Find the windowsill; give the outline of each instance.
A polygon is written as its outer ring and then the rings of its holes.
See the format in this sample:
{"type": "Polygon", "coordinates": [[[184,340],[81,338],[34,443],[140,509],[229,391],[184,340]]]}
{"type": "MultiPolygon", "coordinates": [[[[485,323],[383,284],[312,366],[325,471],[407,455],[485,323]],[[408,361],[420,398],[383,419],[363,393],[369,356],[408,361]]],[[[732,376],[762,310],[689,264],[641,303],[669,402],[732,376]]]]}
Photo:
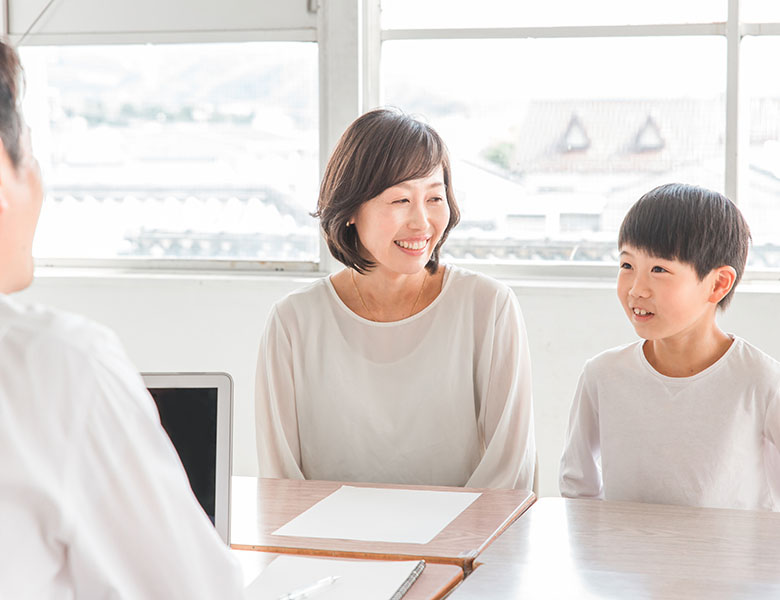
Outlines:
{"type": "MultiPolygon", "coordinates": [[[[42,280],[68,279],[77,280],[121,280],[180,281],[293,282],[304,285],[326,275],[324,271],[318,271],[315,263],[302,263],[304,268],[253,269],[245,267],[241,268],[176,268],[170,264],[163,268],[148,266],[123,266],[116,264],[49,265],[36,265],[35,278],[42,280]]],[[[553,265],[515,265],[456,263],[460,266],[486,274],[514,288],[535,289],[614,289],[616,268],[611,265],[594,264],[582,265],[565,264],[553,265]]],[[[780,271],[747,271],[737,289],[742,292],[755,293],[780,294],[780,271]]]]}

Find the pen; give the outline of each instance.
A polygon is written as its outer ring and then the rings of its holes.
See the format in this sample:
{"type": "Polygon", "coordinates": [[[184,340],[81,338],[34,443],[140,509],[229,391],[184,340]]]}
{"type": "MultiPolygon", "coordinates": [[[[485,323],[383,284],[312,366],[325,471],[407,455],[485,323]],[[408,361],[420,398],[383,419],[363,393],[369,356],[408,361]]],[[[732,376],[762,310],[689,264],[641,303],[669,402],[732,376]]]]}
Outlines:
{"type": "Polygon", "coordinates": [[[284,594],[277,599],[280,600],[302,600],[309,597],[313,593],[333,583],[341,577],[339,576],[328,576],[308,586],[284,594]]]}

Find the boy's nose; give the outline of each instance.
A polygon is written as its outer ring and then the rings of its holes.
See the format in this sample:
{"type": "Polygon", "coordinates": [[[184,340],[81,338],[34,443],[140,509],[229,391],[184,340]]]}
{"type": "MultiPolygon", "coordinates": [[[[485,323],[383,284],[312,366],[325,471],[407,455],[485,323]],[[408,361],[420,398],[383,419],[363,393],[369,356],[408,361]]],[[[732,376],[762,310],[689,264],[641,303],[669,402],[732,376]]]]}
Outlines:
{"type": "Polygon", "coordinates": [[[628,291],[629,295],[633,297],[647,297],[650,295],[650,291],[645,279],[641,277],[636,277],[628,291]]]}

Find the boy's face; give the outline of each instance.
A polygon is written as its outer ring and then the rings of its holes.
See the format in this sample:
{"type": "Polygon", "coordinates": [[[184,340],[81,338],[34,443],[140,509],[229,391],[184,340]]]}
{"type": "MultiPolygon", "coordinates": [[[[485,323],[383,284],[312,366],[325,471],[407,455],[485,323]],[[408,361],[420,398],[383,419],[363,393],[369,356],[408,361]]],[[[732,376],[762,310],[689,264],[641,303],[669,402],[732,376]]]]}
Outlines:
{"type": "Polygon", "coordinates": [[[717,302],[723,294],[715,294],[717,271],[713,270],[700,281],[692,265],[680,261],[657,258],[627,244],[621,248],[617,290],[620,301],[629,319],[639,336],[648,340],[659,340],[692,335],[706,330],[714,325],[717,302]]]}

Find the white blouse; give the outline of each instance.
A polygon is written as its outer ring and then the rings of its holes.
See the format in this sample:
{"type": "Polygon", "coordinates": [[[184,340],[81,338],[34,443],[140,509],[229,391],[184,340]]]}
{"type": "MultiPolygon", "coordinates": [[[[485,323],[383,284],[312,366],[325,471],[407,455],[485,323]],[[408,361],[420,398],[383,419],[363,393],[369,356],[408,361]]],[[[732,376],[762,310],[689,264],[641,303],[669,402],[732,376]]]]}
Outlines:
{"type": "Polygon", "coordinates": [[[669,377],[656,372],[643,353],[644,340],[604,352],[586,363],[572,407],[560,473],[560,490],[563,496],[709,507],[780,511],[780,363],[740,338],[735,338],[729,349],[717,362],[698,374],[688,377],[669,377]]]}
{"type": "Polygon", "coordinates": [[[0,294],[0,544],[0,598],[93,599],[146,599],[169,598],[206,599],[244,597],[241,571],[190,490],[185,471],[161,425],[156,407],[115,336],[104,328],[76,316],[40,308],[26,308],[0,294]]]}
{"type": "Polygon", "coordinates": [[[421,312],[397,322],[373,322],[356,315],[340,300],[328,276],[288,296],[273,306],[260,347],[256,386],[256,410],[260,474],[264,477],[531,489],[535,459],[530,363],[525,327],[516,297],[508,287],[480,274],[448,265],[439,296],[421,312]]]}

